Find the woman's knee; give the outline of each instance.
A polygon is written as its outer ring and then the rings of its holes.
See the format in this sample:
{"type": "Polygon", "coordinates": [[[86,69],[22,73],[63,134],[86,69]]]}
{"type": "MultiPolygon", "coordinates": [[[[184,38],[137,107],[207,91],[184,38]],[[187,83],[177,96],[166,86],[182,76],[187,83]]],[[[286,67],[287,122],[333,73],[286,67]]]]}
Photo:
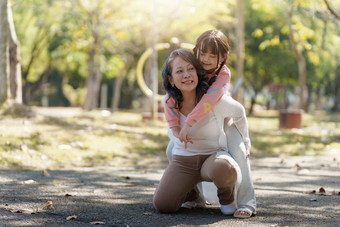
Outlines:
{"type": "Polygon", "coordinates": [[[236,169],[228,160],[222,159],[217,159],[216,163],[213,168],[214,168],[213,173],[212,180],[215,182],[216,186],[221,186],[234,185],[237,179],[237,173],[236,169]]]}
{"type": "Polygon", "coordinates": [[[176,204],[171,200],[162,198],[156,195],[154,195],[153,200],[153,204],[156,210],[161,213],[169,213],[176,212],[179,208],[178,204],[176,204]]]}

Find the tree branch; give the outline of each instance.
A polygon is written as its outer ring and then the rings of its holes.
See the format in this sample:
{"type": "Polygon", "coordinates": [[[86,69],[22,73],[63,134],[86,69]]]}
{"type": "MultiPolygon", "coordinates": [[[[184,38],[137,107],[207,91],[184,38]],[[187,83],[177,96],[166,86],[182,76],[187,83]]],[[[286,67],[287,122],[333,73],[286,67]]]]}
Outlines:
{"type": "Polygon", "coordinates": [[[336,19],[340,20],[340,16],[332,9],[327,0],[324,0],[325,3],[328,9],[332,15],[336,17],[336,19]]]}

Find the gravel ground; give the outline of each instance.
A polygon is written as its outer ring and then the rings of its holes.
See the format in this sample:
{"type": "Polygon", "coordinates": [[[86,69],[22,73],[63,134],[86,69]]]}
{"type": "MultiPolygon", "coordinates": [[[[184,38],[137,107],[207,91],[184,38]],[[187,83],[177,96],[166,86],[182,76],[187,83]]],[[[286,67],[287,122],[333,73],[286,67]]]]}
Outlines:
{"type": "Polygon", "coordinates": [[[211,205],[204,208],[196,208],[191,210],[183,209],[174,214],[158,214],[152,206],[152,195],[165,168],[165,164],[155,163],[151,165],[132,167],[101,167],[52,170],[47,172],[37,171],[27,171],[19,172],[4,170],[0,170],[0,226],[91,226],[95,224],[100,224],[106,226],[274,226],[278,227],[287,226],[340,226],[340,155],[335,153],[327,156],[312,156],[277,158],[263,158],[251,159],[253,174],[258,206],[257,215],[249,219],[242,220],[221,214],[218,206],[211,205]],[[52,201],[52,206],[44,207],[48,201],[52,201]],[[326,191],[320,194],[320,188],[326,191]]]}

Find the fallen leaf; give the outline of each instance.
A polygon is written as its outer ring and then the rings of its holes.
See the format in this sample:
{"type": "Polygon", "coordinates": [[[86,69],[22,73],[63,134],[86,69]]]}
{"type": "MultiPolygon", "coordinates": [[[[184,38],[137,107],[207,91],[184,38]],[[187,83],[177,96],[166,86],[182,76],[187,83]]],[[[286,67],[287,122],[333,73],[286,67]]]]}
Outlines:
{"type": "Polygon", "coordinates": [[[94,222],[90,222],[90,224],[95,225],[101,225],[102,224],[103,225],[107,223],[100,221],[92,221],[94,222]]]}
{"type": "Polygon", "coordinates": [[[116,180],[128,180],[131,178],[128,176],[124,176],[126,177],[117,177],[116,180]]]}
{"type": "Polygon", "coordinates": [[[95,189],[94,192],[94,194],[103,194],[105,191],[102,189],[95,189]]]}
{"type": "Polygon", "coordinates": [[[75,215],[71,215],[73,216],[69,216],[65,219],[68,220],[72,220],[77,218],[77,216],[75,215]]]}
{"type": "Polygon", "coordinates": [[[309,170],[307,169],[302,169],[298,171],[297,174],[299,174],[304,175],[309,174],[309,170]]]}
{"type": "Polygon", "coordinates": [[[10,212],[15,213],[20,213],[31,214],[35,213],[33,210],[29,209],[11,209],[10,212]]]}
{"type": "Polygon", "coordinates": [[[296,162],[295,167],[297,170],[301,169],[300,165],[297,163],[296,162]]]}
{"type": "Polygon", "coordinates": [[[46,205],[41,209],[46,210],[51,210],[55,209],[53,205],[52,201],[48,201],[47,203],[46,201],[46,205]]]}
{"type": "Polygon", "coordinates": [[[333,195],[340,195],[340,191],[338,192],[334,191],[330,194],[333,195]]]}
{"type": "Polygon", "coordinates": [[[51,175],[46,171],[48,170],[43,170],[43,176],[45,176],[49,177],[51,175]]]}
{"type": "Polygon", "coordinates": [[[23,181],[24,184],[33,184],[37,182],[31,179],[29,180],[23,181]]]}
{"type": "Polygon", "coordinates": [[[324,194],[326,193],[326,191],[322,186],[319,190],[319,193],[324,194]]]}
{"type": "Polygon", "coordinates": [[[146,169],[144,169],[143,172],[145,174],[149,171],[146,169]]]}

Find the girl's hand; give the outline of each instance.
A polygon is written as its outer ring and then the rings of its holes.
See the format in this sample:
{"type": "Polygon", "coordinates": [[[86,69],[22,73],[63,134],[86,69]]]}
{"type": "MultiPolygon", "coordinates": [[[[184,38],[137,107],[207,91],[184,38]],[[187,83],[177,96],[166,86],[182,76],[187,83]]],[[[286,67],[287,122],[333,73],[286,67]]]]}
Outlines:
{"type": "Polygon", "coordinates": [[[246,153],[246,158],[249,158],[250,156],[250,152],[247,148],[246,153]]]}
{"type": "Polygon", "coordinates": [[[185,149],[187,148],[187,144],[189,141],[192,145],[193,143],[192,141],[189,137],[188,139],[188,135],[190,128],[190,126],[189,125],[185,123],[181,130],[180,129],[179,137],[178,137],[180,141],[185,143],[185,149]]]}

